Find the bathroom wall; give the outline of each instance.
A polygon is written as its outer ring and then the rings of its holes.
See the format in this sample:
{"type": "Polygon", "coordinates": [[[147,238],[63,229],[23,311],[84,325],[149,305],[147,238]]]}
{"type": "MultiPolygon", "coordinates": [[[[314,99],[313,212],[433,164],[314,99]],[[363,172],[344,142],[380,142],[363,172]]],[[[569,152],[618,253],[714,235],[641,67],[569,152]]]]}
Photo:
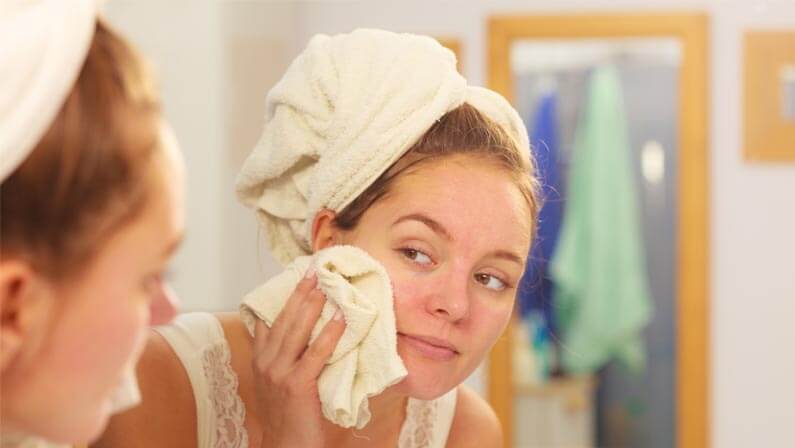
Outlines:
{"type": "Polygon", "coordinates": [[[265,95],[285,70],[295,54],[294,24],[296,20],[295,6],[289,2],[225,2],[210,0],[176,0],[164,2],[149,0],[110,0],[104,9],[110,22],[132,40],[153,64],[160,87],[166,117],[174,128],[183,150],[188,168],[187,236],[173,266],[175,289],[181,298],[183,311],[235,309],[242,296],[278,270],[278,265],[264,248],[254,214],[237,203],[234,194],[234,178],[245,157],[257,141],[262,129],[265,95]]]}

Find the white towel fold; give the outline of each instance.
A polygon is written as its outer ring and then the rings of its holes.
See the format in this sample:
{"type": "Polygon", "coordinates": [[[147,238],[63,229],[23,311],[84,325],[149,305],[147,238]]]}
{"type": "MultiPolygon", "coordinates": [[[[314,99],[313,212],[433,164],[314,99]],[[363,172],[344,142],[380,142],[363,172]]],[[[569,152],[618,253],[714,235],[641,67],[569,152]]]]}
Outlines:
{"type": "Polygon", "coordinates": [[[348,34],[315,36],[268,95],[264,130],[259,142],[247,159],[237,179],[237,195],[244,205],[256,209],[265,227],[268,245],[277,259],[284,264],[311,251],[309,240],[314,217],[323,207],[338,213],[356,198],[411,147],[444,114],[467,102],[504,127],[517,141],[524,154],[529,154],[527,133],[519,116],[503,97],[484,88],[469,87],[457,71],[454,54],[430,37],[361,28],[348,34]]]}
{"type": "Polygon", "coordinates": [[[306,256],[297,258],[284,271],[250,293],[245,297],[240,307],[242,319],[252,335],[256,318],[261,319],[270,327],[309,267],[313,265],[317,274],[318,286],[326,295],[327,301],[311,334],[310,343],[314,340],[328,321],[332,319],[337,309],[342,310],[346,324],[346,329],[318,380],[318,390],[324,416],[339,426],[363,428],[371,417],[367,399],[403,379],[408,374],[397,352],[397,341],[392,290],[389,278],[383,266],[359,248],[351,246],[334,246],[317,252],[314,257],[306,256]]]}

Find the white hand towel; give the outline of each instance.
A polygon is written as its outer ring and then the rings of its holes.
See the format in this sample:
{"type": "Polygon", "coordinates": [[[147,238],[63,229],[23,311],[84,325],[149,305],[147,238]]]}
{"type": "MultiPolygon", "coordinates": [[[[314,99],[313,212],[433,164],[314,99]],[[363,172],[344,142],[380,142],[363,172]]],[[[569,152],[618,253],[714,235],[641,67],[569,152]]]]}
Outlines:
{"type": "Polygon", "coordinates": [[[313,257],[305,256],[297,258],[281,273],[247,295],[241,305],[241,316],[249,332],[253,334],[255,319],[261,319],[270,327],[311,264],[315,268],[319,287],[326,295],[327,301],[311,334],[310,343],[314,340],[328,321],[332,319],[337,309],[342,310],[346,325],[345,331],[318,379],[318,390],[324,416],[339,426],[363,428],[371,417],[367,399],[403,379],[408,374],[397,352],[397,341],[392,290],[389,278],[383,266],[362,250],[352,246],[334,246],[317,252],[313,257]]]}
{"type": "Polygon", "coordinates": [[[309,238],[314,215],[323,208],[339,213],[407,151],[444,114],[467,102],[504,127],[516,140],[530,163],[527,133],[517,113],[500,95],[482,88],[469,87],[457,71],[454,54],[430,37],[361,28],[348,34],[315,36],[267,96],[265,126],[259,142],[247,159],[237,179],[237,194],[243,205],[256,209],[265,227],[267,242],[275,257],[285,265],[298,256],[310,254],[309,238]]]}

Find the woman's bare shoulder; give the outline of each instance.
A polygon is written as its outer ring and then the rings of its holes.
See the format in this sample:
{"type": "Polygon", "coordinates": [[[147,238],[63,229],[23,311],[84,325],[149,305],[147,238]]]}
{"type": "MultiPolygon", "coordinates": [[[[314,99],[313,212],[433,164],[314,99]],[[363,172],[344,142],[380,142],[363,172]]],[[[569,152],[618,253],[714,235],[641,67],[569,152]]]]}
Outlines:
{"type": "Polygon", "coordinates": [[[157,332],[150,330],[147,343],[136,370],[142,401],[139,405],[127,411],[112,417],[103,435],[92,447],[112,447],[116,448],[133,447],[197,447],[196,413],[192,387],[188,376],[178,357],[166,340],[157,332]]]}
{"type": "Polygon", "coordinates": [[[220,323],[223,329],[225,337],[233,350],[239,347],[236,346],[249,346],[250,344],[251,338],[238,312],[219,312],[214,314],[220,323]]]}
{"type": "Polygon", "coordinates": [[[454,417],[447,443],[447,447],[468,447],[487,448],[503,446],[503,435],[501,426],[494,411],[484,399],[466,385],[459,385],[458,390],[458,395],[454,417]]]}
{"type": "Polygon", "coordinates": [[[223,329],[225,337],[229,345],[231,354],[231,366],[238,378],[238,394],[246,407],[247,423],[250,434],[258,430],[256,425],[257,417],[256,392],[251,364],[252,358],[252,338],[238,313],[233,312],[215,314],[223,329]]]}
{"type": "Polygon", "coordinates": [[[220,323],[231,352],[231,365],[233,369],[241,379],[242,383],[251,371],[251,349],[253,338],[249,333],[239,314],[235,312],[223,312],[214,314],[220,323]]]}

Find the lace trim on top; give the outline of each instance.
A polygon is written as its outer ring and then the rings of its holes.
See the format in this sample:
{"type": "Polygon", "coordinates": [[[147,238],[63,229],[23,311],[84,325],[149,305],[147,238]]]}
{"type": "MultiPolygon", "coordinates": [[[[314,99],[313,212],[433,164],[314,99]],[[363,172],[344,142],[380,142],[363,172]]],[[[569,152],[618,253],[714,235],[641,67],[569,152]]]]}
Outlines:
{"type": "Polygon", "coordinates": [[[205,378],[207,378],[214,415],[216,438],[214,448],[248,448],[248,437],[244,426],[245,414],[245,407],[238,393],[238,378],[231,366],[231,352],[225,339],[205,350],[203,357],[203,365],[205,378]]]}
{"type": "MultiPolygon", "coordinates": [[[[238,393],[239,380],[231,366],[231,355],[227,341],[223,340],[206,349],[203,355],[203,366],[205,377],[207,378],[214,415],[216,440],[213,448],[248,448],[248,436],[244,426],[245,416],[245,406],[238,393]]],[[[430,401],[409,399],[407,405],[407,413],[399,434],[398,448],[434,448],[434,424],[437,420],[438,408],[437,400],[430,401]]]]}
{"type": "Polygon", "coordinates": [[[434,438],[434,423],[437,419],[438,403],[436,400],[429,401],[409,399],[407,406],[407,415],[400,432],[398,443],[398,448],[429,448],[433,446],[434,438]]]}

